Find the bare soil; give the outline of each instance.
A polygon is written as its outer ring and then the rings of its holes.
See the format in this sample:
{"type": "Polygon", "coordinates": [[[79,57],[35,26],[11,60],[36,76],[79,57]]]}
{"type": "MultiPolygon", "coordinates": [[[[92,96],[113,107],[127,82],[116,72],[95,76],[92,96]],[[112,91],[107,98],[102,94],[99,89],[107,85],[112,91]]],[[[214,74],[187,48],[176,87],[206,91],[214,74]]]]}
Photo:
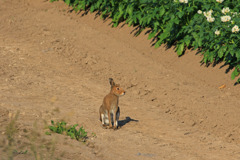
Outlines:
{"type": "Polygon", "coordinates": [[[98,159],[106,160],[110,159],[129,160],[137,159],[192,160],[240,160],[240,104],[239,85],[234,86],[235,81],[230,80],[231,71],[226,73],[227,66],[223,67],[221,63],[214,67],[201,65],[201,55],[196,55],[196,51],[187,51],[184,56],[178,57],[173,48],[167,49],[164,45],[155,50],[144,31],[139,37],[134,37],[135,28],[120,25],[118,28],[112,28],[108,19],[104,21],[95,14],[87,14],[71,12],[71,8],[60,2],[51,3],[43,0],[0,0],[0,141],[0,151],[1,159],[6,159],[11,154],[6,146],[12,146],[8,140],[6,128],[19,110],[19,116],[16,123],[16,129],[13,148],[15,148],[14,159],[35,159],[45,157],[42,159],[98,159]],[[110,76],[126,90],[126,95],[120,98],[120,130],[102,129],[98,111],[104,97],[110,90],[109,80],[110,76]],[[89,138],[85,144],[63,135],[54,134],[50,135],[44,135],[51,120],[57,121],[64,120],[69,124],[78,124],[84,127],[88,133],[89,138]],[[24,154],[25,150],[29,151],[24,154]]]}

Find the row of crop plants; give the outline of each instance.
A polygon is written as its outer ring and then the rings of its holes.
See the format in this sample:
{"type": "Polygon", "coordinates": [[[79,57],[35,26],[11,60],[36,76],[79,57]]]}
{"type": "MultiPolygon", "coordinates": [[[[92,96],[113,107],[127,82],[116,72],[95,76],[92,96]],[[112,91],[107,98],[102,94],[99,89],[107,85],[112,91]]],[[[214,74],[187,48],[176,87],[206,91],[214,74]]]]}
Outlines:
{"type": "MultiPolygon", "coordinates": [[[[232,79],[240,75],[240,34],[239,30],[240,24],[240,0],[231,1],[233,0],[63,0],[68,5],[72,7],[76,11],[81,11],[83,10],[93,12],[97,12],[104,18],[108,17],[112,19],[113,26],[116,27],[120,22],[124,22],[130,26],[139,26],[139,33],[146,28],[150,28],[149,39],[155,38],[155,47],[159,47],[161,44],[174,45],[176,46],[176,51],[179,56],[182,55],[187,48],[196,49],[205,56],[201,62],[207,64],[216,64],[223,61],[227,65],[234,70],[231,75],[232,79]]],[[[240,78],[238,78],[237,82],[240,82],[240,78]]],[[[58,0],[49,0],[52,2],[58,0]]]]}

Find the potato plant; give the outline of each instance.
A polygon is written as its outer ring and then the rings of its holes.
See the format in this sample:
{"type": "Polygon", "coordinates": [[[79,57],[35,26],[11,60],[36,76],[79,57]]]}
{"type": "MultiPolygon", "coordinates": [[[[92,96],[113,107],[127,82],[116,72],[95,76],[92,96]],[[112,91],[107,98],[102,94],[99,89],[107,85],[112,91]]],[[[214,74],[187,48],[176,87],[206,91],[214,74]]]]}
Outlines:
{"type": "MultiPolygon", "coordinates": [[[[63,0],[67,5],[72,6],[75,11],[83,11],[97,12],[104,18],[108,17],[112,19],[112,23],[115,28],[120,22],[124,22],[130,26],[138,26],[139,30],[137,36],[144,28],[150,28],[149,39],[153,39],[155,47],[159,47],[163,43],[169,46],[175,45],[177,54],[181,56],[187,48],[197,49],[200,54],[201,52],[204,56],[202,63],[208,64],[216,64],[223,61],[225,65],[229,65],[229,69],[234,69],[231,76],[232,80],[240,75],[240,34],[239,30],[240,24],[240,0],[230,1],[232,0],[63,0]]],[[[236,81],[240,83],[240,78],[236,81]]],[[[57,0],[49,0],[52,2],[57,0]]]]}

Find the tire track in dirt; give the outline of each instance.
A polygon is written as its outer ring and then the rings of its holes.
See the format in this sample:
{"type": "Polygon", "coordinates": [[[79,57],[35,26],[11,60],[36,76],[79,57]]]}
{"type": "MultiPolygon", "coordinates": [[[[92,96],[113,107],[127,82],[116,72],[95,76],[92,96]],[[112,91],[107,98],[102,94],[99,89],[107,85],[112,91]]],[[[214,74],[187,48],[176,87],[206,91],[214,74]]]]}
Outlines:
{"type": "MultiPolygon", "coordinates": [[[[87,131],[96,133],[97,137],[90,137],[87,147],[60,135],[55,135],[59,141],[57,145],[57,154],[65,152],[63,159],[110,159],[115,157],[121,159],[240,159],[239,146],[234,142],[239,142],[239,129],[238,124],[239,102],[236,88],[219,91],[215,84],[202,77],[199,81],[197,75],[189,76],[192,72],[173,68],[177,66],[182,67],[183,60],[179,63],[173,62],[177,59],[168,55],[161,55],[167,62],[163,62],[157,52],[172,52],[172,50],[165,51],[163,47],[156,51],[152,48],[146,47],[149,42],[143,39],[147,37],[132,38],[127,35],[131,29],[112,29],[98,19],[93,20],[93,15],[81,17],[72,13],[67,13],[68,8],[61,3],[51,3],[39,1],[33,2],[29,1],[19,4],[19,2],[4,3],[2,12],[5,12],[1,24],[5,24],[0,30],[2,37],[0,41],[1,50],[1,96],[1,107],[6,108],[10,113],[21,108],[19,123],[21,123],[20,130],[25,128],[30,129],[33,121],[42,119],[48,122],[64,119],[70,124],[76,123],[82,124],[87,131]],[[110,87],[107,80],[112,77],[127,89],[127,94],[120,101],[122,128],[116,131],[102,129],[98,120],[98,108],[102,102],[102,98],[107,94],[110,87]]],[[[218,76],[222,74],[214,70],[212,71],[218,76]]],[[[206,75],[201,68],[200,74],[206,75]]],[[[7,118],[6,114],[1,117],[7,118]]]]}

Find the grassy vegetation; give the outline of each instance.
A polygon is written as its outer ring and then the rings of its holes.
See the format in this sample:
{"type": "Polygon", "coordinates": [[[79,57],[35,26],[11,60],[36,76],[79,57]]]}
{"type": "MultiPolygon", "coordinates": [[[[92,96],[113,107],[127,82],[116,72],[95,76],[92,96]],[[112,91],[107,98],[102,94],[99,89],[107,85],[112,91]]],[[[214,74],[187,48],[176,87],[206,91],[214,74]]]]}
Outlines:
{"type": "Polygon", "coordinates": [[[18,131],[16,127],[16,122],[18,118],[19,114],[19,113],[18,111],[16,115],[15,115],[7,126],[6,129],[6,134],[5,132],[6,137],[6,141],[4,141],[6,145],[4,145],[6,146],[2,149],[7,152],[8,158],[9,160],[13,160],[15,154],[19,152],[14,148],[16,147],[14,147],[16,142],[15,140],[15,136],[18,131]]]}
{"type": "Polygon", "coordinates": [[[39,134],[39,127],[36,121],[34,124],[32,129],[30,130],[24,129],[21,137],[19,133],[20,132],[18,120],[19,116],[19,112],[17,112],[17,114],[11,118],[9,123],[6,127],[4,134],[5,136],[0,143],[1,148],[4,155],[0,156],[1,160],[7,160],[5,159],[11,160],[16,159],[18,155],[25,155],[27,159],[33,156],[35,160],[43,160],[47,159],[51,160],[55,160],[60,159],[54,155],[55,151],[55,145],[56,143],[53,138],[49,143],[44,137],[42,137],[40,132],[39,134]]]}
{"type": "Polygon", "coordinates": [[[50,135],[54,132],[61,134],[65,134],[69,136],[73,139],[83,142],[87,141],[87,133],[83,127],[80,127],[78,130],[76,129],[78,125],[76,124],[72,126],[67,126],[67,123],[63,121],[61,122],[54,123],[54,121],[51,121],[51,125],[47,126],[48,129],[50,129],[50,132],[45,132],[45,134],[42,133],[45,129],[41,128],[37,121],[34,122],[32,129],[20,129],[18,121],[19,115],[18,111],[17,114],[11,117],[9,123],[7,124],[3,133],[4,137],[0,137],[0,150],[2,150],[3,155],[1,155],[0,160],[12,160],[17,159],[18,156],[22,155],[27,159],[31,158],[37,160],[59,160],[65,153],[56,154],[56,146],[58,142],[55,137],[46,137],[46,135],[44,134],[50,135]]]}

